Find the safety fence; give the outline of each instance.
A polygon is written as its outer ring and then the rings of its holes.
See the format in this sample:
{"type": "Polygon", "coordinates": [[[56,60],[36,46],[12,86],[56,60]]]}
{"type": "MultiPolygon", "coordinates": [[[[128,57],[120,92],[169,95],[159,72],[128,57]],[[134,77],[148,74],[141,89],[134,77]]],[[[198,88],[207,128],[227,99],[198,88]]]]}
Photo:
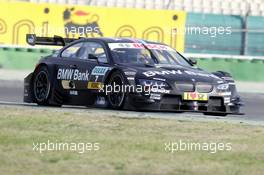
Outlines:
{"type": "Polygon", "coordinates": [[[185,52],[188,53],[229,54],[227,55],[245,55],[264,56],[264,17],[258,16],[245,16],[245,17],[237,15],[221,15],[209,14],[187,13],[186,26],[187,31],[185,37],[185,52]]]}
{"type": "Polygon", "coordinates": [[[96,37],[100,36],[107,37],[125,37],[146,39],[165,43],[181,52],[190,53],[217,54],[236,55],[245,55],[264,56],[264,17],[258,16],[249,16],[245,17],[237,15],[227,15],[194,13],[187,13],[183,11],[169,10],[151,10],[127,8],[101,7],[95,6],[65,5],[41,3],[35,3],[11,1],[0,1],[0,8],[1,13],[0,20],[0,44],[26,45],[25,36],[28,33],[34,33],[41,36],[48,36],[59,35],[65,37],[77,37],[81,36],[88,37],[96,37]],[[21,11],[23,9],[22,13],[13,13],[21,11]]]}
{"type": "Polygon", "coordinates": [[[53,49],[26,47],[25,35],[28,33],[34,33],[40,36],[48,36],[59,35],[65,37],[77,37],[81,36],[90,37],[122,37],[139,38],[166,43],[180,52],[188,53],[188,56],[198,59],[198,65],[203,68],[209,71],[224,70],[231,73],[237,80],[252,81],[264,81],[264,63],[263,59],[264,53],[264,18],[251,16],[244,18],[242,16],[187,13],[183,11],[167,10],[155,10],[133,9],[87,6],[48,4],[42,3],[38,4],[25,2],[0,1],[0,8],[1,13],[0,20],[0,50],[0,67],[11,69],[33,69],[40,57],[51,53],[53,49]],[[20,47],[8,45],[20,45],[20,47]],[[243,54],[249,56],[238,56],[243,54]]]}

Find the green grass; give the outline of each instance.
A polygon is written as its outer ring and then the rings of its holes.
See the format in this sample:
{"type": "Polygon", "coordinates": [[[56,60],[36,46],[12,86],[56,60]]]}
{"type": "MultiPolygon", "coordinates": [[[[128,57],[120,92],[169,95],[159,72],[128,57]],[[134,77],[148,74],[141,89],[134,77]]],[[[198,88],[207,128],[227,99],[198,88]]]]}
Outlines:
{"type": "Polygon", "coordinates": [[[89,174],[93,175],[102,174],[129,174],[133,175],[138,174],[181,174],[186,175],[190,174],[203,175],[233,174],[236,175],[263,174],[264,170],[264,127],[239,124],[232,124],[221,122],[200,122],[187,120],[165,119],[156,119],[146,118],[142,119],[132,118],[124,118],[127,112],[97,112],[94,110],[66,110],[54,108],[36,108],[10,107],[0,106],[0,174],[6,175],[21,174],[29,175],[34,174],[54,174],[58,175],[65,174],[89,174]],[[204,151],[177,151],[173,153],[166,151],[164,143],[171,142],[179,142],[180,140],[187,142],[215,142],[232,143],[232,151],[219,151],[214,154],[204,151]],[[74,143],[99,143],[100,147],[99,151],[88,151],[82,154],[72,151],[44,151],[42,154],[37,151],[33,151],[33,143],[42,142],[47,142],[48,140],[53,142],[74,143]]]}

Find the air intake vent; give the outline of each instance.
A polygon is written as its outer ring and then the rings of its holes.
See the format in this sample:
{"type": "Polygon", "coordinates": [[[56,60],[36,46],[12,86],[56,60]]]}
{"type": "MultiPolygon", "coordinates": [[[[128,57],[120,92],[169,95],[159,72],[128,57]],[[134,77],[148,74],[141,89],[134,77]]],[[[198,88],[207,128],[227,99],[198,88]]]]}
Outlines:
{"type": "Polygon", "coordinates": [[[177,82],[176,81],[175,86],[178,91],[187,92],[194,92],[195,90],[194,84],[190,83],[187,83],[177,82]]]}
{"type": "Polygon", "coordinates": [[[208,93],[212,91],[213,89],[213,85],[209,84],[202,83],[198,83],[197,82],[196,87],[197,92],[202,93],[208,93]]]}

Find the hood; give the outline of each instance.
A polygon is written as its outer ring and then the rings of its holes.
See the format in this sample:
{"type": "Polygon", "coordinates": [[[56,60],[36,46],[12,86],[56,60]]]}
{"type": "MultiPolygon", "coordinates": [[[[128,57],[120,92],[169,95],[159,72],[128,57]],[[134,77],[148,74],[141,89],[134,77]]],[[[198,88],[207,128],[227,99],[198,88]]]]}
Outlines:
{"type": "Polygon", "coordinates": [[[212,83],[216,83],[222,79],[213,74],[210,73],[198,68],[193,67],[189,67],[174,65],[166,65],[158,64],[154,66],[131,66],[132,69],[137,70],[137,78],[148,79],[161,79],[171,82],[169,81],[176,82],[174,81],[185,82],[195,82],[212,83]]]}

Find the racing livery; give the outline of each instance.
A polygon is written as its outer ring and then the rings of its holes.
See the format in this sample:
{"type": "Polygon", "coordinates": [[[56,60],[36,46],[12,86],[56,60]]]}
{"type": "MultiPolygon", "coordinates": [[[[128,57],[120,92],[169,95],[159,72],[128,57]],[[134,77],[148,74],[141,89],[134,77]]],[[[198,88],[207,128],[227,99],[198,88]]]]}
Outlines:
{"type": "Polygon", "coordinates": [[[31,103],[36,103],[40,105],[51,105],[55,106],[68,105],[72,105],[93,106],[117,109],[142,110],[159,110],[183,112],[201,112],[205,114],[216,115],[240,114],[241,99],[236,90],[235,82],[229,73],[221,71],[210,73],[195,66],[196,60],[186,58],[176,51],[165,44],[136,39],[124,38],[81,38],[77,39],[63,38],[58,36],[50,37],[38,37],[33,34],[27,34],[27,41],[29,45],[46,45],[63,46],[62,49],[56,51],[51,55],[41,58],[36,66],[34,71],[25,78],[24,87],[24,102],[31,103]]]}

